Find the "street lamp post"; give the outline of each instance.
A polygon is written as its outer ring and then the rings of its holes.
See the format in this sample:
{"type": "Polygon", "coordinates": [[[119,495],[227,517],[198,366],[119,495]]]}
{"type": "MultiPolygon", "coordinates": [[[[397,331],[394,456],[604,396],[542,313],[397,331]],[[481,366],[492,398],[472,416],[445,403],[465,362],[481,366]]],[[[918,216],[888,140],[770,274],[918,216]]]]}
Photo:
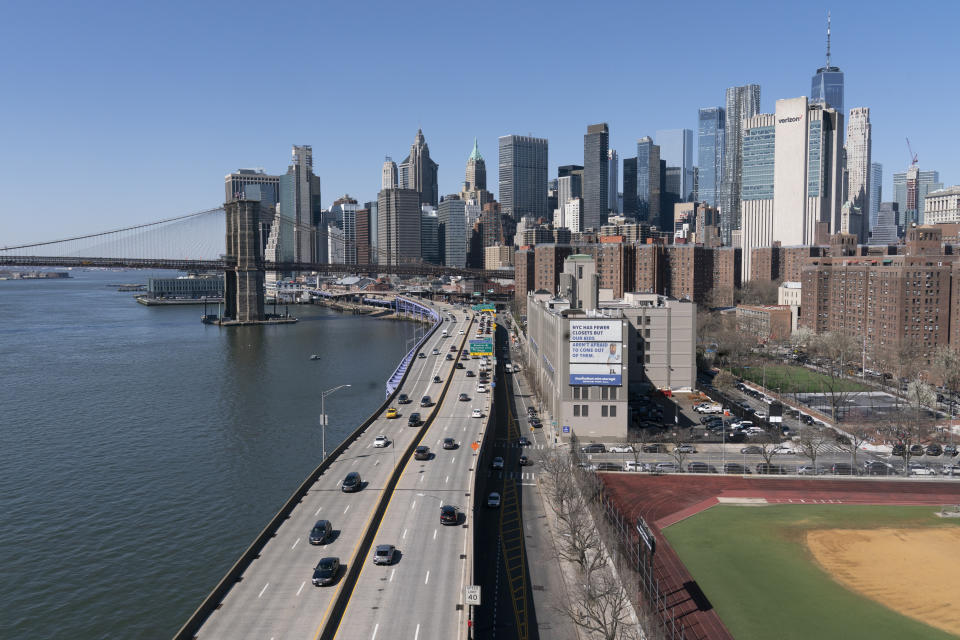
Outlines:
{"type": "Polygon", "coordinates": [[[352,386],[349,384],[344,384],[322,392],[321,395],[321,415],[322,437],[322,460],[325,460],[327,456],[325,444],[325,431],[327,424],[327,415],[325,411],[325,397],[341,389],[352,386]]]}

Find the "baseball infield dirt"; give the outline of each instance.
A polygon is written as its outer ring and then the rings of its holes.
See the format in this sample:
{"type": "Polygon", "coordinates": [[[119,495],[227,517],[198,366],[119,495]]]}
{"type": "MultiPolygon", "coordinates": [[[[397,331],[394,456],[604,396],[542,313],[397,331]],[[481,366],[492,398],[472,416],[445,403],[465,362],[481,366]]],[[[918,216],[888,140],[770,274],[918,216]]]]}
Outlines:
{"type": "Polygon", "coordinates": [[[849,530],[845,529],[812,530],[807,533],[806,543],[816,560],[829,574],[846,587],[864,595],[904,615],[951,633],[960,634],[960,585],[956,577],[960,572],[960,528],[849,530]]]}

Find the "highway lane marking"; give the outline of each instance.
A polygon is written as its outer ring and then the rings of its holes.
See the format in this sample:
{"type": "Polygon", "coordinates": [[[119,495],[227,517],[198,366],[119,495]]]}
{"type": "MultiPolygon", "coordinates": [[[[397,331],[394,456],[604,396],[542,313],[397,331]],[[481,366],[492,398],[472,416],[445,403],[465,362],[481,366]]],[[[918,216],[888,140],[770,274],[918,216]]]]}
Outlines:
{"type": "Polygon", "coordinates": [[[302,590],[305,585],[305,580],[301,585],[296,594],[298,596],[299,596],[302,590]]]}
{"type": "Polygon", "coordinates": [[[380,462],[381,461],[377,460],[374,462],[374,466],[378,465],[380,462]]]}
{"type": "Polygon", "coordinates": [[[402,539],[405,539],[406,535],[408,530],[406,529],[405,528],[402,535],[402,539]]]}
{"type": "Polygon", "coordinates": [[[413,501],[411,504],[411,509],[413,509],[415,507],[416,503],[416,501],[413,501]]]}
{"type": "Polygon", "coordinates": [[[344,512],[345,515],[349,509],[351,505],[348,504],[345,509],[344,512]]]}
{"type": "Polygon", "coordinates": [[[427,584],[429,580],[430,571],[428,570],[426,573],[425,580],[424,584],[427,584]]]}
{"type": "Polygon", "coordinates": [[[300,540],[300,538],[298,538],[292,546],[291,549],[292,550],[296,547],[300,540]]]}
{"type": "Polygon", "coordinates": [[[375,627],[373,633],[371,637],[371,640],[375,640],[377,633],[379,625],[380,624],[375,624],[375,627]]]}
{"type": "Polygon", "coordinates": [[[452,457],[450,461],[452,465],[455,461],[456,457],[454,457],[456,456],[452,457]]]}
{"type": "Polygon", "coordinates": [[[395,571],[395,569],[392,569],[391,572],[389,580],[389,582],[392,582],[394,577],[395,571]]]}
{"type": "Polygon", "coordinates": [[[423,481],[424,477],[423,473],[422,475],[421,473],[419,480],[421,482],[423,481]]]}
{"type": "Polygon", "coordinates": [[[269,586],[269,583],[268,583],[264,585],[264,586],[260,593],[259,592],[258,598],[260,598],[269,586]]]}
{"type": "Polygon", "coordinates": [[[449,479],[449,476],[446,476],[445,479],[445,483],[448,483],[449,479]]]}
{"type": "Polygon", "coordinates": [[[321,507],[323,506],[319,507],[317,511],[315,512],[315,516],[319,514],[323,507],[321,507]]]}
{"type": "Polygon", "coordinates": [[[419,632],[420,628],[420,624],[417,624],[416,630],[415,632],[415,636],[414,640],[418,640],[419,632]]]}
{"type": "Polygon", "coordinates": [[[434,530],[433,539],[436,540],[437,536],[437,529],[434,530]]]}

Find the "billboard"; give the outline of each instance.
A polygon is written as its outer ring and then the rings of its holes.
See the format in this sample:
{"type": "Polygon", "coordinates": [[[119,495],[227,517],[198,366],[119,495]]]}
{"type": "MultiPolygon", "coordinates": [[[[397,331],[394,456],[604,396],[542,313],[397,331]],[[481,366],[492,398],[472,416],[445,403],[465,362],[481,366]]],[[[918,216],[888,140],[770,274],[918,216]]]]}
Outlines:
{"type": "Polygon", "coordinates": [[[478,355],[483,356],[493,356],[493,340],[488,338],[486,339],[473,339],[469,340],[469,352],[472,357],[478,355]]]}
{"type": "Polygon", "coordinates": [[[621,321],[617,320],[571,320],[569,324],[570,332],[569,342],[621,342],[622,338],[622,330],[621,321]]]}
{"type": "Polygon", "coordinates": [[[569,384],[572,386],[622,386],[622,366],[618,364],[569,364],[569,384]]]}
{"type": "Polygon", "coordinates": [[[623,345],[619,342],[570,342],[570,363],[622,364],[622,357],[623,345]]]}

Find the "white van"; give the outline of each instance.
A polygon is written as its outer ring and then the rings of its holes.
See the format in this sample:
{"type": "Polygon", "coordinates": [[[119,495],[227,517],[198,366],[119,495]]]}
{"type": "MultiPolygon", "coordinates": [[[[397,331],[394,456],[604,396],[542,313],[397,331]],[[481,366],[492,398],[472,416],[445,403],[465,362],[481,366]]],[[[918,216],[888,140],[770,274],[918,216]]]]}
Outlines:
{"type": "Polygon", "coordinates": [[[442,337],[448,337],[448,331],[445,329],[443,329],[442,332],[442,337]]]}
{"type": "Polygon", "coordinates": [[[512,364],[510,363],[506,363],[504,367],[506,373],[512,373],[513,369],[512,364]]]}

